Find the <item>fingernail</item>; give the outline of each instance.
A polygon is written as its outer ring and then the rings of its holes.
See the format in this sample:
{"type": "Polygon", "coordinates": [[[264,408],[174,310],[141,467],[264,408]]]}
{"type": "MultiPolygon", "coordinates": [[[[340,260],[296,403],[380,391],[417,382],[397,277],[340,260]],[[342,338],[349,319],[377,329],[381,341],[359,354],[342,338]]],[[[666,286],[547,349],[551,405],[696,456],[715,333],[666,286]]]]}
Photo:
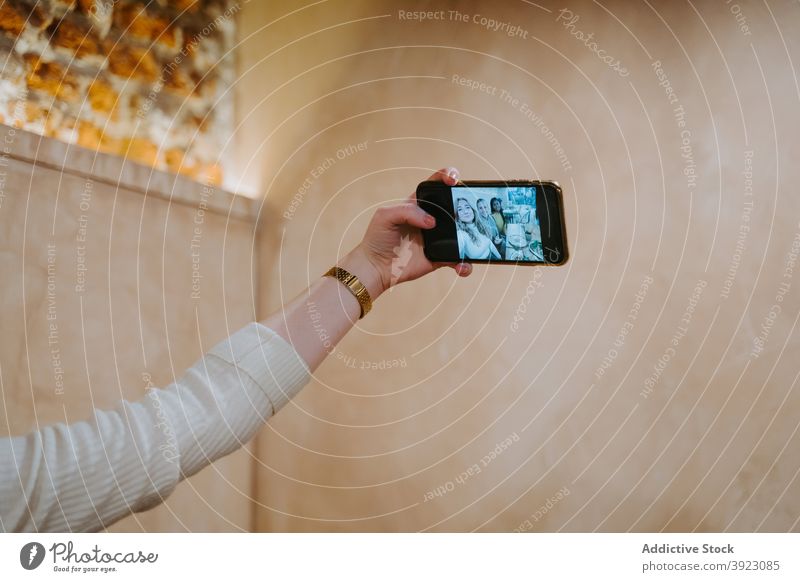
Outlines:
{"type": "Polygon", "coordinates": [[[457,170],[453,169],[454,170],[450,170],[448,175],[452,180],[456,181],[459,179],[459,175],[457,170]]]}
{"type": "Polygon", "coordinates": [[[434,226],[436,222],[434,217],[432,215],[428,214],[427,214],[425,218],[426,225],[427,224],[431,226],[434,226]]]}

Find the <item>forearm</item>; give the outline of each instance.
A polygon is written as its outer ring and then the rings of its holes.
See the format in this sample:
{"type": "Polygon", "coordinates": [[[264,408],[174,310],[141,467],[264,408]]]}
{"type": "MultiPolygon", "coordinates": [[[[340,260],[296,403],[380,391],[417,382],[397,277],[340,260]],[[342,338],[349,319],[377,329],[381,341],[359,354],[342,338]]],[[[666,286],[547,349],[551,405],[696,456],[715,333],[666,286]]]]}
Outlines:
{"type": "Polygon", "coordinates": [[[0,531],[96,531],[131,513],[148,509],[164,500],[180,481],[245,444],[272,414],[294,396],[309,381],[308,369],[291,347],[274,332],[253,322],[213,348],[167,389],[150,388],[140,402],[123,402],[113,411],[95,411],[91,420],[70,425],[59,424],[12,439],[0,439],[0,531]]]}
{"type": "MultiPolygon", "coordinates": [[[[219,344],[186,372],[183,377],[165,390],[148,390],[148,396],[136,403],[123,402],[117,411],[95,412],[92,421],[68,426],[60,425],[13,439],[0,439],[0,502],[0,531],[23,530],[95,530],[106,526],[128,513],[152,507],[172,491],[178,482],[248,441],[263,422],[283,406],[308,382],[310,371],[316,368],[360,317],[361,307],[354,295],[337,279],[320,276],[307,290],[261,324],[252,323],[219,344]]],[[[361,244],[337,264],[360,279],[374,302],[389,285],[417,279],[437,268],[424,255],[419,228],[432,228],[436,222],[413,202],[413,195],[405,203],[376,210],[361,244]],[[400,274],[393,271],[398,248],[402,248],[404,260],[400,274]]],[[[444,169],[430,177],[453,185],[457,179],[456,170],[444,169]]],[[[461,277],[470,274],[470,265],[459,264],[454,267],[461,277]]]]}
{"type": "MultiPolygon", "coordinates": [[[[310,370],[314,370],[334,348],[360,317],[361,308],[355,296],[341,283],[332,277],[320,276],[311,286],[279,311],[264,320],[262,324],[272,329],[294,348],[307,364],[310,370]]],[[[366,287],[374,302],[382,292],[384,285],[376,269],[369,261],[359,247],[336,263],[360,279],[366,287]]]]}

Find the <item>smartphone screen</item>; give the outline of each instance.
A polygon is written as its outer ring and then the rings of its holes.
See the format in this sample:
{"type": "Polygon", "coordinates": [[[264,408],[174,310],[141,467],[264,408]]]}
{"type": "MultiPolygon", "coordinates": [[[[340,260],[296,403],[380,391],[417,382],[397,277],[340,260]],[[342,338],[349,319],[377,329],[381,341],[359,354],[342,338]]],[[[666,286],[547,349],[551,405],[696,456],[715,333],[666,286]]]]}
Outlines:
{"type": "Polygon", "coordinates": [[[434,229],[422,230],[426,256],[433,262],[455,262],[462,261],[482,263],[541,264],[559,265],[565,263],[568,257],[565,233],[561,188],[553,182],[523,181],[467,181],[451,187],[441,182],[422,182],[417,189],[417,200],[419,205],[437,219],[437,225],[434,229]]]}

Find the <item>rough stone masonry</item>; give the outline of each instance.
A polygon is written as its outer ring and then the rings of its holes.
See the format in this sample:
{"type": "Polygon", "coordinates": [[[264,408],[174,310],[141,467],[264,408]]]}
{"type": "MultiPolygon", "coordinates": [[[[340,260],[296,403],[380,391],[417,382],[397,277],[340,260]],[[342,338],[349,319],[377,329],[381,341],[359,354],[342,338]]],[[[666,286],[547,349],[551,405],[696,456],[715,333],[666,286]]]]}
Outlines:
{"type": "Polygon", "coordinates": [[[232,57],[226,55],[234,41],[236,19],[242,4],[237,0],[1,0],[0,5],[0,122],[70,143],[114,154],[217,186],[222,180],[224,161],[219,157],[233,124],[233,98],[223,93],[232,84],[235,67],[232,57]]]}

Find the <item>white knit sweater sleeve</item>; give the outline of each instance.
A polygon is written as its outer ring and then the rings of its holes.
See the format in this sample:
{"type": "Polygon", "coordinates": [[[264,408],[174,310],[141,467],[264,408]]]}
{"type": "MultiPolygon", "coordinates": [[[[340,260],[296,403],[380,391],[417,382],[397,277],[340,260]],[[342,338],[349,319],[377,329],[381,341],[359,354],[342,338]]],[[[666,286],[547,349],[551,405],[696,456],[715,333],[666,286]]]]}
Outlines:
{"type": "Polygon", "coordinates": [[[144,398],[136,402],[122,401],[114,411],[95,411],[91,420],[68,425],[56,424],[20,437],[0,439],[0,531],[97,531],[129,514],[148,509],[162,502],[181,481],[217,459],[236,450],[252,438],[257,430],[307,383],[311,375],[305,362],[287,342],[266,326],[252,323],[223,341],[186,371],[185,375],[165,389],[149,389],[144,398]]]}

